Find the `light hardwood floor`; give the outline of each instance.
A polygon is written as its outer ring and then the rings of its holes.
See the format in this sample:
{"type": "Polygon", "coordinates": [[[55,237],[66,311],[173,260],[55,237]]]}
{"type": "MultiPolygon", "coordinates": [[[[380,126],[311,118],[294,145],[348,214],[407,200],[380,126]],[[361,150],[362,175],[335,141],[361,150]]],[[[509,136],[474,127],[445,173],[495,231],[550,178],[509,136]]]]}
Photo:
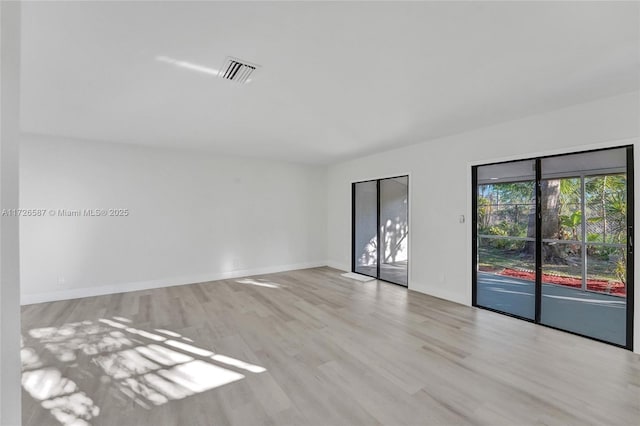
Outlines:
{"type": "Polygon", "coordinates": [[[450,425],[475,424],[498,425],[640,425],[640,356],[618,348],[489,312],[448,302],[383,282],[362,283],[340,277],[340,271],[326,267],[276,274],[27,306],[23,308],[23,425],[91,424],[96,425],[406,425],[450,425]]]}

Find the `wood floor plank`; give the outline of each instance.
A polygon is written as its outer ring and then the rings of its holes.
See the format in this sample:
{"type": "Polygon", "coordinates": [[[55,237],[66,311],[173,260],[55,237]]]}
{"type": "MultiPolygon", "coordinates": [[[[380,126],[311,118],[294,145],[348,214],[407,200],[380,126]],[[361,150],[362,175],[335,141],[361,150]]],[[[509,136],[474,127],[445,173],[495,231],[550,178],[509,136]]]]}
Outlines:
{"type": "Polygon", "coordinates": [[[452,303],[382,282],[357,282],[340,276],[340,271],[325,267],[243,278],[26,306],[22,308],[23,346],[23,421],[25,425],[91,424],[96,425],[553,425],[636,425],[640,423],[640,356],[618,348],[489,312],[452,303]]]}

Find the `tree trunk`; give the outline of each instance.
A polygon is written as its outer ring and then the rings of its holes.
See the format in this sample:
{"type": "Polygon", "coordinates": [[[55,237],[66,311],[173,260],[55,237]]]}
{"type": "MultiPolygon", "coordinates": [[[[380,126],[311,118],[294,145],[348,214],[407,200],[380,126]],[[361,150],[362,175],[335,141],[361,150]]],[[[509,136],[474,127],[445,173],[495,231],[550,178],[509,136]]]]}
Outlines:
{"type": "MultiPolygon", "coordinates": [[[[543,239],[559,239],[560,229],[559,209],[560,209],[559,201],[560,197],[560,180],[541,180],[541,204],[542,222],[541,231],[543,239]]],[[[543,245],[544,249],[543,254],[543,259],[548,260],[552,260],[564,259],[558,247],[554,245],[543,245]]],[[[535,208],[529,215],[527,236],[531,238],[535,238],[535,208]]],[[[528,242],[526,246],[526,252],[531,254],[535,253],[535,242],[528,242]]]]}
{"type": "MultiPolygon", "coordinates": [[[[535,229],[536,223],[536,211],[534,203],[534,208],[530,209],[528,217],[527,233],[527,237],[535,239],[536,235],[535,229]]],[[[535,249],[536,245],[535,241],[527,241],[525,247],[525,252],[530,255],[535,255],[535,249]]],[[[535,197],[533,202],[535,203],[535,197]]]]}
{"type": "Polygon", "coordinates": [[[559,203],[560,189],[560,180],[543,180],[541,183],[541,197],[542,219],[542,238],[547,239],[559,239],[560,226],[559,211],[560,207],[559,203]]]}

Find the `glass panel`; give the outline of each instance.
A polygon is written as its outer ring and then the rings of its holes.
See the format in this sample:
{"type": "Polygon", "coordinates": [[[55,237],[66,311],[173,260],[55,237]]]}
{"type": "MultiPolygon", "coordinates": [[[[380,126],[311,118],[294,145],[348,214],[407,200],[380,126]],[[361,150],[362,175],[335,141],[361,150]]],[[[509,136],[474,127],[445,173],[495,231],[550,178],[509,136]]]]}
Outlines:
{"type": "Polygon", "coordinates": [[[541,193],[542,203],[547,203],[542,205],[543,216],[542,219],[543,239],[554,239],[580,241],[583,239],[582,230],[582,211],[581,178],[576,178],[544,179],[541,183],[541,193]]]}
{"type": "MultiPolygon", "coordinates": [[[[516,275],[516,271],[525,271],[534,275],[535,267],[535,248],[533,245],[533,240],[516,240],[500,238],[487,238],[479,237],[478,252],[478,270],[484,272],[500,273],[506,275],[524,277],[525,274],[516,275]]],[[[534,276],[531,280],[535,280],[534,276]]]]}
{"type": "Polygon", "coordinates": [[[375,277],[377,276],[377,182],[374,181],[355,183],[355,272],[375,277]]]}
{"type": "Polygon", "coordinates": [[[587,277],[586,288],[590,291],[626,297],[627,267],[627,253],[626,246],[617,247],[598,245],[587,245],[587,277]]]}
{"type": "Polygon", "coordinates": [[[380,218],[382,253],[380,264],[380,279],[407,286],[408,280],[408,176],[380,180],[380,218]]]}
{"type": "Polygon", "coordinates": [[[534,181],[528,182],[505,183],[478,185],[478,235],[508,237],[535,238],[535,208],[534,181]]]}
{"type": "Polygon", "coordinates": [[[535,319],[535,305],[534,301],[535,289],[535,248],[532,241],[511,240],[500,238],[484,238],[480,237],[478,241],[477,304],[486,307],[530,319],[535,319]]]}
{"type": "Polygon", "coordinates": [[[478,167],[477,206],[477,231],[478,241],[477,278],[477,305],[530,319],[535,317],[535,216],[535,162],[527,160],[509,163],[478,167]]]}
{"type": "Polygon", "coordinates": [[[542,283],[558,285],[576,288],[582,288],[582,244],[578,243],[565,243],[559,241],[550,243],[543,243],[542,252],[542,264],[543,268],[542,283]]]}
{"type": "Polygon", "coordinates": [[[542,280],[541,323],[591,337],[622,345],[626,342],[626,180],[626,149],[610,150],[542,159],[541,204],[543,248],[542,253],[542,280]]]}
{"type": "Polygon", "coordinates": [[[586,218],[586,236],[588,242],[598,242],[626,244],[626,214],[627,210],[626,189],[626,174],[609,175],[585,177],[586,218]]]}
{"type": "MultiPolygon", "coordinates": [[[[626,339],[626,295],[624,282],[618,277],[616,272],[620,266],[619,262],[623,259],[622,253],[627,250],[592,246],[587,246],[587,278],[584,284],[581,273],[582,261],[576,264],[577,258],[583,256],[575,250],[582,245],[557,244],[557,248],[565,254],[563,262],[561,255],[545,263],[543,270],[542,305],[541,310],[542,322],[548,325],[618,344],[624,346],[626,339]]],[[[626,270],[626,264],[622,267],[626,270]]]]}

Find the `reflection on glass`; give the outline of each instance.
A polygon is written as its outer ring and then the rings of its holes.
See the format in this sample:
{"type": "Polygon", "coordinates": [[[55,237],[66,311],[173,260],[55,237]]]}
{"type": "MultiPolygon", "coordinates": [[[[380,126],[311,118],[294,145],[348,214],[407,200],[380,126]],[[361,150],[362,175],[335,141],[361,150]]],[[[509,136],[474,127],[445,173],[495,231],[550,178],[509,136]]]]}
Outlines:
{"type": "Polygon", "coordinates": [[[408,177],[402,177],[380,180],[380,223],[382,254],[380,261],[380,278],[392,282],[406,286],[408,281],[407,271],[408,251],[408,177]]]}
{"type": "Polygon", "coordinates": [[[355,184],[355,272],[375,277],[377,276],[377,181],[369,181],[355,184]]]}

